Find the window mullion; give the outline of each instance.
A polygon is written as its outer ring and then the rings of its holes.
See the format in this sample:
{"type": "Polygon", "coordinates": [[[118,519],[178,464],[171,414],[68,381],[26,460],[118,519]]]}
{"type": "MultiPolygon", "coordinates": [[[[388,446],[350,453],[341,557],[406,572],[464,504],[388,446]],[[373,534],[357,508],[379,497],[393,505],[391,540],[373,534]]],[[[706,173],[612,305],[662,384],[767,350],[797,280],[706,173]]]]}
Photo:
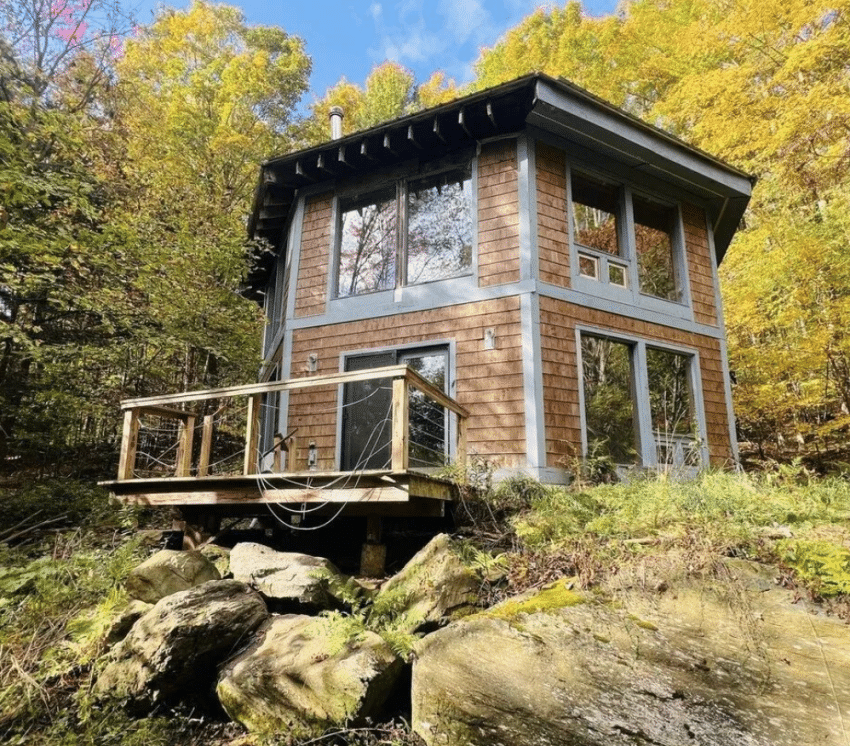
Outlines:
{"type": "Polygon", "coordinates": [[[407,190],[408,186],[406,181],[402,180],[397,183],[397,222],[396,259],[396,287],[401,287],[407,284],[407,246],[408,224],[408,212],[407,207],[408,203],[407,190]]]}
{"type": "Polygon", "coordinates": [[[636,257],[634,216],[632,201],[632,190],[628,187],[623,187],[620,208],[622,212],[622,232],[620,236],[621,256],[626,262],[629,279],[629,286],[633,295],[637,295],[639,291],[639,276],[636,257]]]}
{"type": "Polygon", "coordinates": [[[657,462],[655,439],[652,429],[652,421],[647,361],[646,344],[642,341],[638,341],[633,348],[633,399],[635,403],[635,423],[637,446],[643,466],[654,466],[657,462]]]}

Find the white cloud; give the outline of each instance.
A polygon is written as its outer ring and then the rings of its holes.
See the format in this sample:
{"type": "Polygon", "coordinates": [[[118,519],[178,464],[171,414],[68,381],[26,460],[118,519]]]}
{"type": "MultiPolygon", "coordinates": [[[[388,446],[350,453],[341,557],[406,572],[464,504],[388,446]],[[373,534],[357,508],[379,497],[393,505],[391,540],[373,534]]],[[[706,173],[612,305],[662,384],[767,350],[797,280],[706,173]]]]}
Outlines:
{"type": "Polygon", "coordinates": [[[381,24],[383,12],[383,9],[381,4],[377,2],[372,2],[369,7],[369,12],[373,19],[376,25],[381,24]]]}
{"type": "Polygon", "coordinates": [[[444,32],[452,37],[455,42],[462,44],[471,41],[477,44],[486,39],[490,38],[494,32],[491,15],[485,8],[480,0],[466,0],[462,4],[455,0],[440,0],[438,8],[439,12],[445,19],[444,32]]]}

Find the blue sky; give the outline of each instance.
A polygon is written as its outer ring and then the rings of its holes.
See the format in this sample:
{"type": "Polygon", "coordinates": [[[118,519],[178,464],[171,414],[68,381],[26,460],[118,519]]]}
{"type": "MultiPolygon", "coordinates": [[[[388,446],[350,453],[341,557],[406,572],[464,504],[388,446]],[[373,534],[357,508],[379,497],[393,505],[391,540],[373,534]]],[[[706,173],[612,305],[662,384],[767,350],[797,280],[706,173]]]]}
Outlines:
{"type": "MultiPolygon", "coordinates": [[[[397,61],[413,71],[418,82],[423,82],[438,68],[461,83],[472,78],[472,63],[477,59],[480,48],[492,46],[503,33],[514,26],[537,7],[551,5],[530,0],[232,0],[230,4],[242,7],[249,24],[280,25],[288,32],[302,37],[313,62],[310,99],[321,96],[344,75],[351,82],[362,84],[372,67],[388,59],[397,61]]],[[[618,0],[584,0],[583,5],[588,14],[598,16],[613,13],[618,0]]],[[[144,0],[137,7],[137,18],[140,23],[149,23],[157,0],[144,0]]],[[[166,5],[185,9],[188,0],[176,0],[166,5]]]]}

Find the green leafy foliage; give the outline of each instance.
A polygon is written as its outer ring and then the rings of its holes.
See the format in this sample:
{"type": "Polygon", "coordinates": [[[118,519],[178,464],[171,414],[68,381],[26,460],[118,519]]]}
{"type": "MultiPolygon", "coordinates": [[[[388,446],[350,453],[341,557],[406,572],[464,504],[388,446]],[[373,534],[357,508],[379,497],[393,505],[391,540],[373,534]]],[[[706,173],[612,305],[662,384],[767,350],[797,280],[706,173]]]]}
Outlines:
{"type": "Polygon", "coordinates": [[[479,56],[475,89],[490,86],[536,70],[565,78],[759,177],[747,216],[720,269],[731,364],[738,380],[734,393],[740,432],[755,457],[789,459],[800,454],[822,471],[834,470],[847,460],[850,425],[850,343],[845,320],[850,316],[850,220],[846,136],[850,113],[846,91],[847,59],[850,54],[850,3],[821,0],[729,0],[634,0],[622,6],[616,15],[597,19],[583,13],[579,2],[533,13],[479,56]]]}
{"type": "Polygon", "coordinates": [[[788,540],[780,543],[779,550],[781,560],[794,570],[797,574],[817,595],[828,597],[850,594],[850,552],[847,548],[825,540],[788,540]]]}

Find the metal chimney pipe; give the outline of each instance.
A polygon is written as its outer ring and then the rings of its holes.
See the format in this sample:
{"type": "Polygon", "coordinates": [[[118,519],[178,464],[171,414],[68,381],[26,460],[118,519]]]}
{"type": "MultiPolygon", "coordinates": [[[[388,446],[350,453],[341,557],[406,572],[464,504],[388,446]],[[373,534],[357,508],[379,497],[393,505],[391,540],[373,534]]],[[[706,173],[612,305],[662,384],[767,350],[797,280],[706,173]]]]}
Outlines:
{"type": "Polygon", "coordinates": [[[331,139],[334,140],[339,139],[343,136],[342,127],[344,112],[342,108],[338,106],[335,106],[330,109],[329,115],[331,132],[331,139]]]}

